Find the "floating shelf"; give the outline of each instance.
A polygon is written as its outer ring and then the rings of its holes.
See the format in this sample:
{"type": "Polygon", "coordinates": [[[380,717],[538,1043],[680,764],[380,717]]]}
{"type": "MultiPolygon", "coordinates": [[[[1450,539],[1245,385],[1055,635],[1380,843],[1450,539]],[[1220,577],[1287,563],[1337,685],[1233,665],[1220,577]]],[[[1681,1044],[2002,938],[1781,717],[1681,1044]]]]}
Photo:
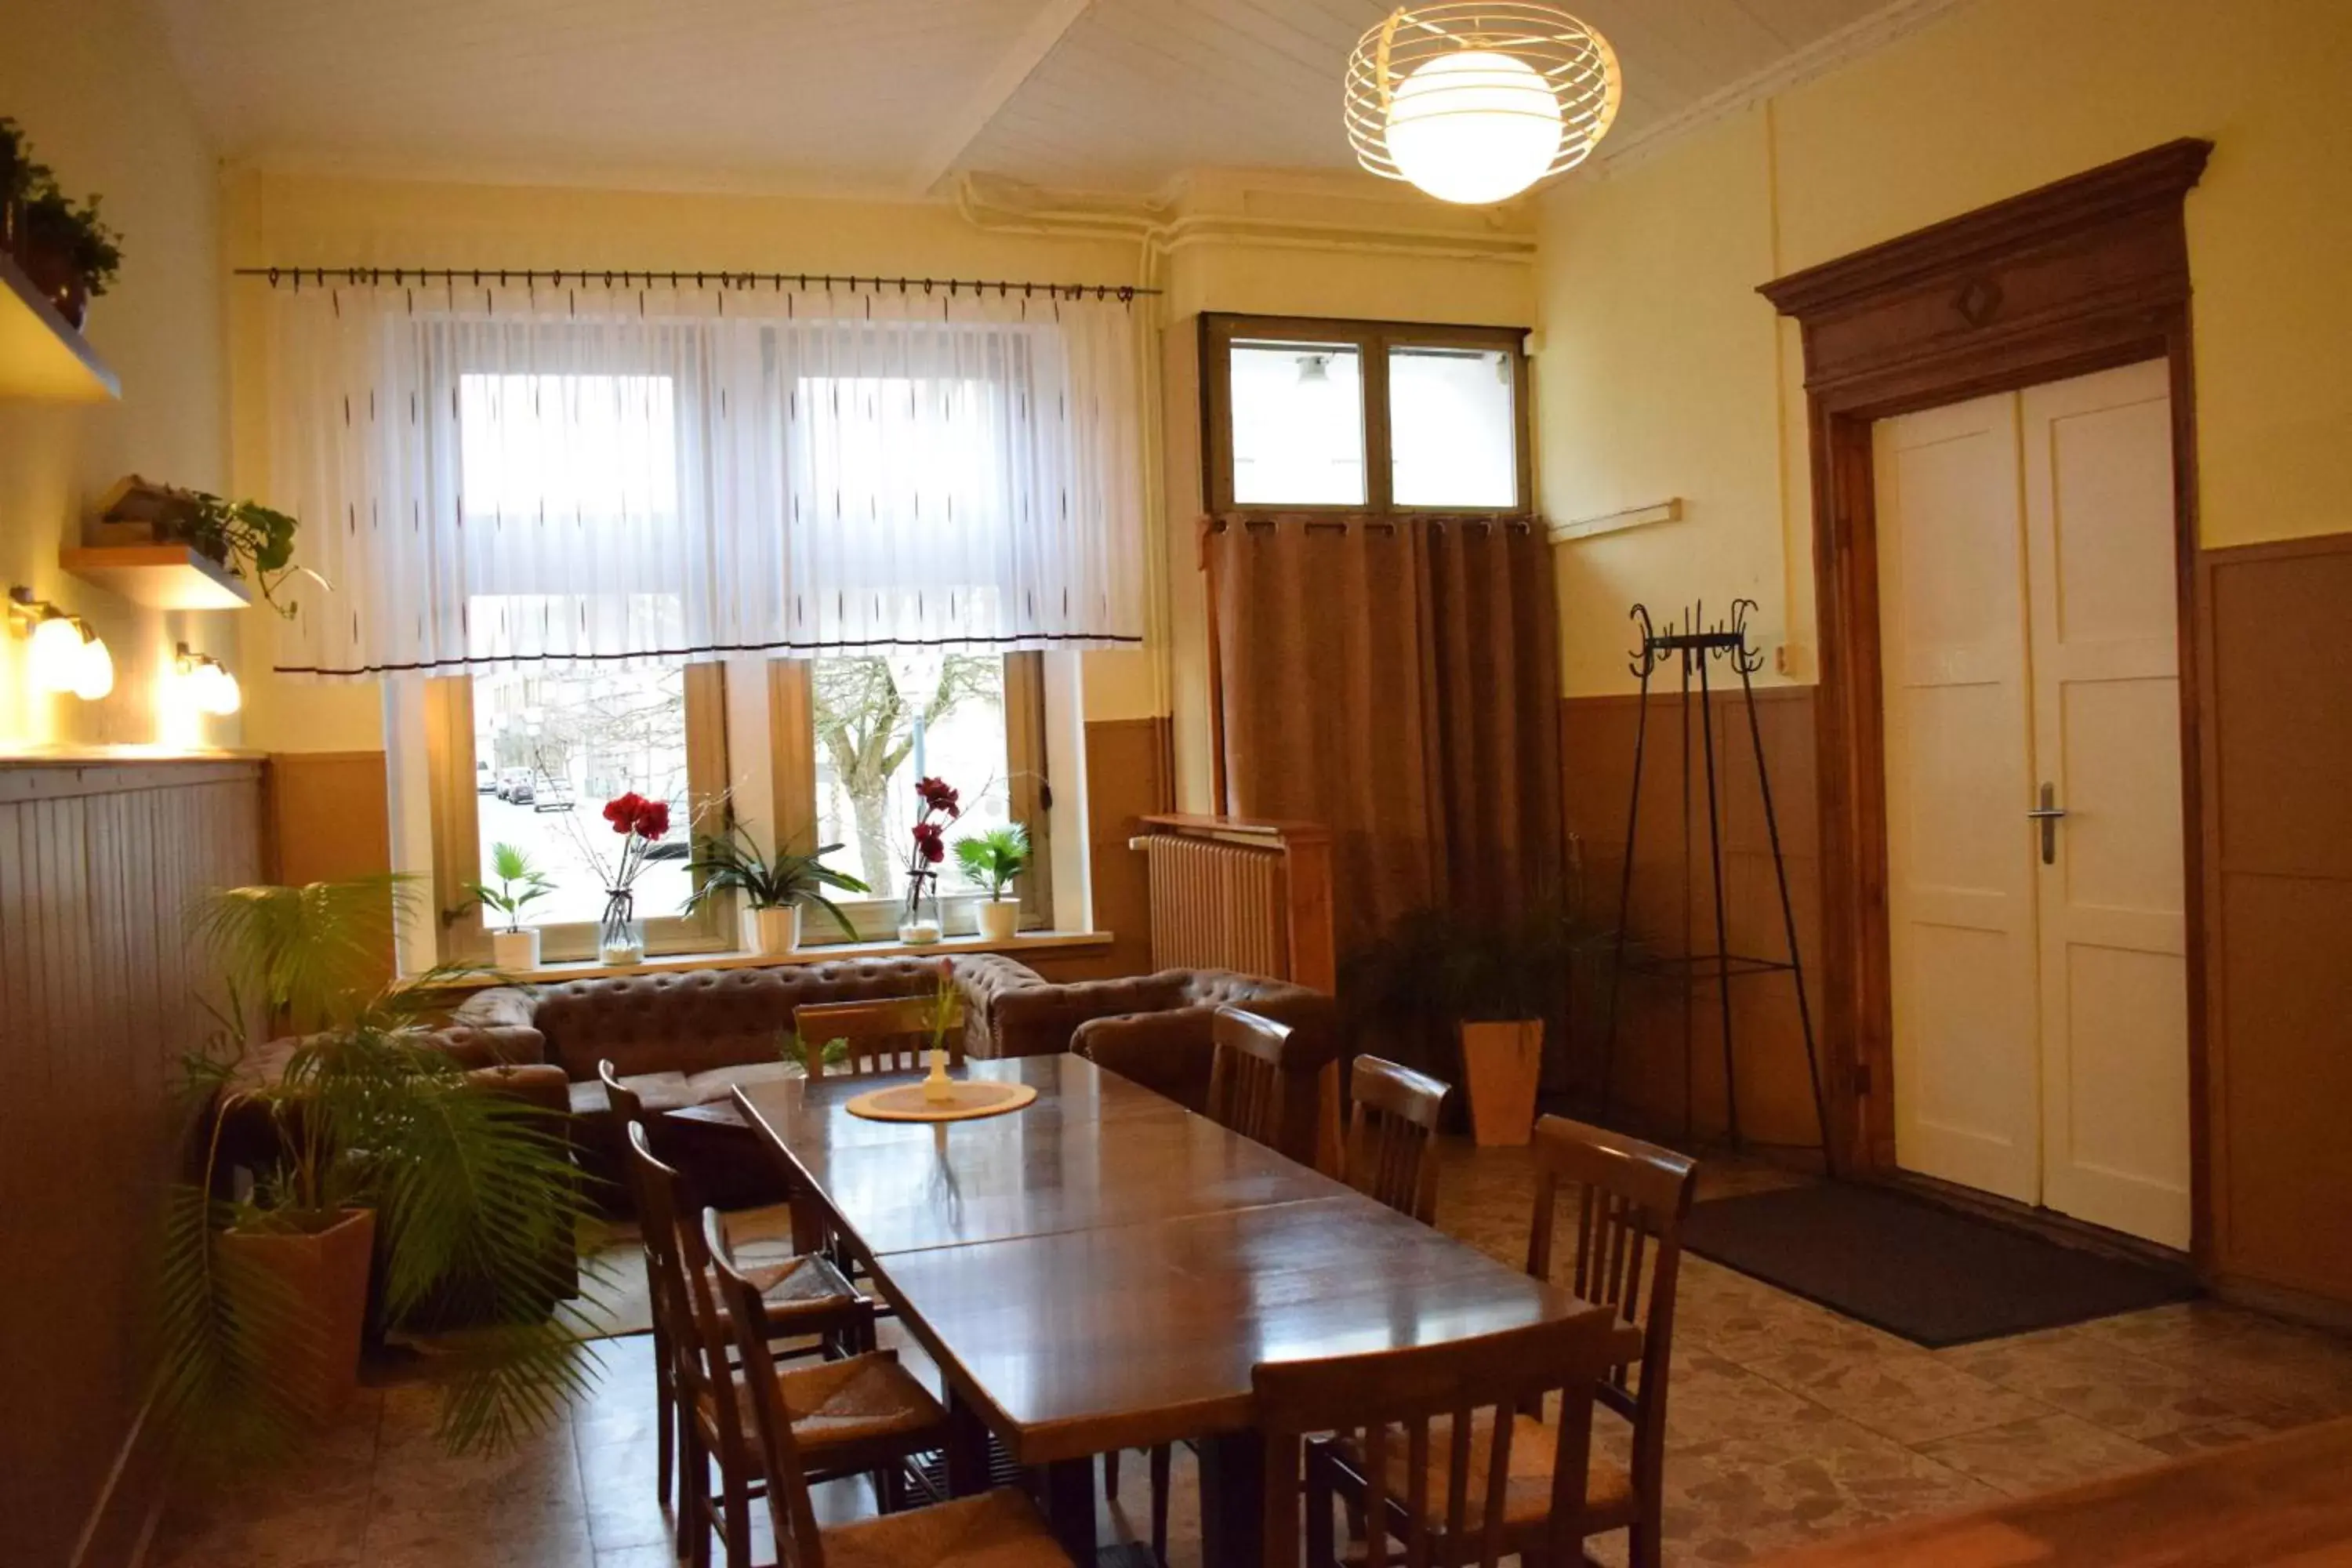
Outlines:
{"type": "Polygon", "coordinates": [[[120,397],[120,381],[87,342],[35,288],[12,258],[0,253],[0,397],[63,402],[103,402],[120,397]]]}
{"type": "Polygon", "coordinates": [[[142,605],[162,610],[230,610],[243,608],[252,601],[248,584],[185,543],[155,544],[68,548],[61,552],[60,563],[68,573],[142,605]]]}

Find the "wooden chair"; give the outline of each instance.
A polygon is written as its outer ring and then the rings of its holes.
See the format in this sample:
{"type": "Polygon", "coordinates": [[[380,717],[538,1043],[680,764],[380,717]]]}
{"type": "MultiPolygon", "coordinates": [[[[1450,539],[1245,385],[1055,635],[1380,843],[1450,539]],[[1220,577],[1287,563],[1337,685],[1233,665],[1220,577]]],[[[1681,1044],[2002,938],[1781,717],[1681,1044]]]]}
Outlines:
{"type": "MultiPolygon", "coordinates": [[[[847,1354],[872,1348],[874,1308],[826,1258],[810,1253],[760,1266],[749,1272],[760,1286],[765,1331],[771,1339],[814,1340],[811,1347],[789,1354],[847,1354]]],[[[657,1414],[657,1485],[666,1507],[674,1501],[675,1456],[684,1439],[674,1372],[678,1331],[667,1310],[666,1293],[654,1285],[656,1236],[641,1231],[649,1289],[657,1414]]],[[[620,1079],[611,1060],[598,1064],[598,1075],[614,1115],[625,1128],[650,1133],[641,1098],[620,1079]]],[[[625,1177],[642,1226],[649,1199],[637,1162],[633,1158],[625,1163],[625,1177]]],[[[695,1201],[685,1177],[673,1172],[677,1187],[672,1208],[692,1212],[695,1201]]],[[[681,1501],[677,1516],[683,1542],[685,1510],[681,1501]]]]}
{"type": "Polygon", "coordinates": [[[1265,1568],[1297,1568],[1303,1495],[1307,1568],[1337,1568],[1333,1502],[1343,1496],[1365,1523],[1361,1562],[1368,1568],[1494,1565],[1505,1555],[1561,1568],[1580,1562],[1593,1393],[1612,1355],[1611,1313],[1597,1308],[1566,1318],[1452,1342],[1302,1362],[1261,1363],[1253,1372],[1257,1423],[1265,1441],[1265,1568]],[[1518,1414],[1557,1395],[1562,1418],[1547,1426],[1518,1414]]]}
{"type": "Polygon", "coordinates": [[[741,1329],[759,1297],[754,1282],[735,1267],[713,1214],[706,1239],[722,1300],[736,1329],[746,1402],[751,1410],[780,1568],[1076,1568],[1033,1503],[1022,1493],[1010,1488],[821,1531],[816,1524],[808,1489],[807,1440],[794,1416],[790,1374],[776,1372],[763,1339],[741,1329]]]}
{"type": "Polygon", "coordinates": [[[808,1052],[808,1076],[862,1076],[927,1068],[931,1037],[942,1005],[947,1008],[945,1043],[951,1069],[963,1062],[961,999],[952,993],[944,1000],[933,995],[803,1005],[794,1010],[794,1027],[808,1052]],[[825,1047],[836,1039],[845,1043],[845,1059],[837,1063],[824,1062],[825,1047]]]}
{"type": "Polygon", "coordinates": [[[724,1544],[728,1568],[751,1568],[750,1501],[765,1481],[744,1403],[755,1363],[795,1429],[797,1450],[810,1480],[871,1473],[881,1507],[888,1510],[899,1501],[901,1470],[908,1456],[944,1447],[947,1415],[937,1401],[887,1352],[872,1350],[804,1367],[779,1370],[769,1346],[764,1298],[740,1269],[735,1275],[750,1291],[720,1302],[708,1237],[719,1226],[715,1211],[699,1222],[689,1221],[677,1206],[680,1178],[653,1156],[642,1125],[627,1128],[629,1152],[646,1204],[641,1215],[656,1290],[664,1295],[675,1336],[673,1381],[681,1410],[684,1552],[695,1568],[709,1568],[713,1532],[724,1544]],[[738,1365],[740,1341],[759,1344],[761,1356],[738,1365]],[[711,1494],[709,1470],[716,1463],[719,1490],[711,1494]]]}
{"type": "Polygon", "coordinates": [[[1347,1183],[1370,1197],[1425,1224],[1434,1224],[1439,1168],[1436,1142],[1442,1108],[1450,1087],[1436,1079],[1378,1057],[1360,1056],[1351,1070],[1351,1113],[1343,1170],[1347,1183]]]}
{"type": "Polygon", "coordinates": [[[1582,1299],[1607,1305],[1642,1335],[1637,1380],[1628,1379],[1636,1363],[1616,1364],[1597,1392],[1600,1403],[1632,1424],[1632,1472],[1608,1467],[1595,1475],[1585,1534],[1627,1529],[1631,1568],[1654,1568],[1660,1562],[1663,1478],[1670,1361],[1683,1231],[1693,1200],[1696,1165],[1685,1155],[1632,1137],[1556,1116],[1546,1116],[1535,1127],[1531,1147],[1538,1175],[1527,1270],[1539,1279],[1551,1279],[1557,1210],[1563,1184],[1576,1189],[1577,1238],[1567,1286],[1582,1299]]]}
{"type": "Polygon", "coordinates": [[[1209,1116],[1231,1130],[1270,1147],[1302,1164],[1315,1163],[1315,1115],[1319,1103],[1318,1075],[1330,1056],[1288,1026],[1230,1005],[1219,1007],[1213,1017],[1213,1058],[1208,1100],[1209,1116]]]}

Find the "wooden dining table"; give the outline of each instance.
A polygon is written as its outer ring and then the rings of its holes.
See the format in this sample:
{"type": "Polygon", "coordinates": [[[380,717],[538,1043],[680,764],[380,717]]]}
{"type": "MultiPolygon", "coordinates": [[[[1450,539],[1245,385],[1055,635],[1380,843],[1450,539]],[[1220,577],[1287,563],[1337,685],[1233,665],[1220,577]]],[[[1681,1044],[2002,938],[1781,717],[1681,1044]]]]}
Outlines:
{"type": "Polygon", "coordinates": [[[895,1080],[887,1077],[795,1079],[736,1089],[745,1117],[780,1161],[800,1217],[840,1235],[945,1380],[956,1432],[948,1467],[956,1489],[984,1484],[984,1428],[1020,1466],[1035,1468],[1055,1529],[1082,1563],[1096,1551],[1094,1455],[1187,1438],[1199,1445],[1204,1563],[1257,1565],[1264,1451],[1255,1426],[1251,1373],[1255,1364],[1440,1342],[1602,1309],[1513,1269],[1079,1057],[1062,1055],[968,1062],[970,1078],[1029,1083],[1038,1094],[1024,1110],[989,1118],[938,1124],[870,1121],[845,1110],[849,1099],[895,1080]]]}

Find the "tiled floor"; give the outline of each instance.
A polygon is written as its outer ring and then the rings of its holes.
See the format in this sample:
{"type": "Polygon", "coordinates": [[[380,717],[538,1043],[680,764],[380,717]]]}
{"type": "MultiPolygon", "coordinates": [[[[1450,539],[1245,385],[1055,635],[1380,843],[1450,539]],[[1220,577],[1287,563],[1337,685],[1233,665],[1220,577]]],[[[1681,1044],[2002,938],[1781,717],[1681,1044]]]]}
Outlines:
{"type": "MultiPolygon", "coordinates": [[[[1669,1426],[1668,1561],[1682,1563],[1733,1563],[1801,1541],[2061,1486],[2336,1415],[2352,1415],[2352,1343],[2202,1302],[1931,1353],[1694,1257],[1684,1265],[1669,1426]]],[[[559,1426],[498,1461],[447,1458],[432,1441],[432,1390],[412,1384],[367,1392],[348,1421],[294,1466],[230,1490],[180,1499],[165,1521],[153,1559],[167,1568],[667,1568],[666,1521],[656,1504],[648,1342],[639,1337],[604,1342],[600,1387],[559,1426]]],[[[1440,1211],[1444,1228],[1515,1265],[1526,1247],[1530,1181],[1522,1152],[1451,1150],[1440,1211]]],[[[1133,1540],[1146,1518],[1144,1465],[1130,1457],[1119,1501],[1105,1509],[1106,1540],[1133,1540]]],[[[1182,1568],[1200,1563],[1191,1470],[1179,1448],[1171,1558],[1182,1568]]],[[[1741,1173],[1710,1176],[1705,1194],[1774,1177],[1741,1173]]],[[[1602,1544],[1601,1557],[1622,1562],[1622,1540],[1602,1544]]],[[[831,1506],[855,1510],[863,1499],[844,1493],[831,1506]]]]}

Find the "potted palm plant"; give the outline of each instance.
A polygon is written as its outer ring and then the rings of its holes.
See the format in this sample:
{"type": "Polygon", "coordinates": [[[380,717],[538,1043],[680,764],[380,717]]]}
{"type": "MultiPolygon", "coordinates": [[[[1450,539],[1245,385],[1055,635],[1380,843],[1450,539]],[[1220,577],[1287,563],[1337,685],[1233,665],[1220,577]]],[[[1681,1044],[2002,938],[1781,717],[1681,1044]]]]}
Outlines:
{"type": "Polygon", "coordinates": [[[503,841],[491,847],[491,870],[498,879],[496,888],[480,879],[464,884],[473,900],[506,918],[505,929],[491,932],[493,967],[514,973],[539,968],[541,949],[540,931],[523,925],[521,917],[529,906],[553,894],[553,883],[532,864],[527,851],[503,841]]]}
{"type": "Polygon", "coordinates": [[[121,266],[121,236],[101,220],[98,195],[79,205],[51,181],[36,189],[22,208],[17,252],[26,276],[71,327],[80,330],[86,322],[89,298],[106,293],[121,266]]]}
{"type": "Polygon", "coordinates": [[[740,892],[745,900],[745,946],[762,955],[791,953],[801,945],[803,908],[821,907],[850,942],[857,935],[849,915],[827,896],[827,889],[854,893],[870,892],[865,881],[824,864],[824,858],[843,848],[841,844],[822,845],[805,855],[780,845],[772,857],[762,853],[755,837],[740,824],[730,823],[724,835],[703,837],[688,868],[698,882],[687,905],[689,910],[725,891],[740,892]]]}
{"type": "Polygon", "coordinates": [[[1027,871],[1030,857],[1030,842],[1024,824],[1009,823],[958,840],[953,847],[959,865],[967,878],[985,890],[986,898],[978,905],[978,922],[982,938],[992,942],[1007,942],[1018,933],[1020,901],[1009,892],[1014,880],[1027,871]]]}
{"type": "Polygon", "coordinates": [[[439,1317],[458,1301],[470,1323],[461,1352],[446,1356],[440,1438],[455,1452],[495,1452],[554,1416],[589,1381],[579,1308],[550,1306],[571,1292],[572,1237],[587,1209],[565,1131],[556,1115],[479,1085],[423,1026],[429,991],[457,976],[441,969],[386,988],[371,979],[410,890],[398,878],[225,890],[200,902],[196,935],[227,972],[229,998],[214,1040],[185,1062],[185,1085],[205,1113],[196,1169],[169,1194],[155,1280],[152,1407],[162,1430],[187,1458],[219,1459],[282,1451],[352,1390],[371,1303],[386,1329],[439,1317]],[[313,1031],[257,1056],[248,1048],[246,1002],[266,1017],[299,1019],[313,1031]]]}

